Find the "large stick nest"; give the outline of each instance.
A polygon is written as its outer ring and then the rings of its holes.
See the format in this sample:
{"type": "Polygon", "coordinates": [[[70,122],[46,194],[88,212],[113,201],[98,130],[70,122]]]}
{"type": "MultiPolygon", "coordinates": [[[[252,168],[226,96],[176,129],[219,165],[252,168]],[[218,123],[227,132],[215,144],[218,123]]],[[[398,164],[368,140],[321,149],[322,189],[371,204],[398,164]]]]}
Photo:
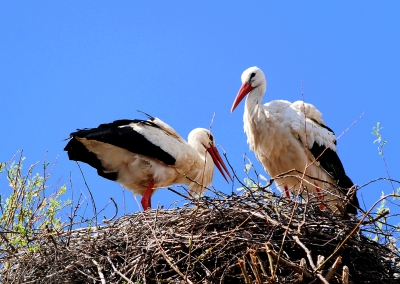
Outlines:
{"type": "Polygon", "coordinates": [[[3,254],[3,274],[0,278],[3,283],[251,283],[306,283],[399,283],[399,253],[385,245],[370,240],[367,236],[370,231],[376,232],[374,221],[363,222],[333,213],[328,209],[321,211],[317,202],[299,203],[261,189],[256,191],[247,190],[241,194],[224,195],[218,192],[214,198],[205,196],[191,201],[182,208],[150,210],[131,214],[97,227],[55,231],[50,229],[39,231],[32,241],[40,245],[34,252],[21,251],[3,254]]]}

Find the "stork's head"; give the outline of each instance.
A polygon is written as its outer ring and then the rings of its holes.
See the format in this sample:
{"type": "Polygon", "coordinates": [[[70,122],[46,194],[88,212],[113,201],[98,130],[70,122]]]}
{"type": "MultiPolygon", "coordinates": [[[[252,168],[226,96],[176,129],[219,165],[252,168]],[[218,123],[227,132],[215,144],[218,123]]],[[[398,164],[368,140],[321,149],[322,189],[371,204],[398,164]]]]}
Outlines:
{"type": "Polygon", "coordinates": [[[266,89],[266,81],[265,76],[262,70],[255,66],[247,69],[243,72],[241,77],[242,83],[242,85],[236,97],[231,109],[231,112],[235,111],[234,110],[244,97],[254,89],[258,89],[260,95],[263,95],[266,89]]]}
{"type": "Polygon", "coordinates": [[[228,181],[223,171],[224,169],[228,176],[232,179],[228,170],[215,146],[215,142],[214,138],[212,134],[209,130],[202,128],[196,128],[190,132],[188,138],[188,142],[200,155],[204,155],[206,150],[209,153],[214,163],[226,181],[228,181]]]}

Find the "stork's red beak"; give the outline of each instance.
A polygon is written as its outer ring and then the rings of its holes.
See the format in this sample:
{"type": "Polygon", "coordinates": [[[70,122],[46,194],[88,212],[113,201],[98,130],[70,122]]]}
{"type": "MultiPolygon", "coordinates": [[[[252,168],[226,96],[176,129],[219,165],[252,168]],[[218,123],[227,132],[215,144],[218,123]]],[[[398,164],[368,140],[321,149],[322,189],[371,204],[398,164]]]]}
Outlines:
{"type": "Polygon", "coordinates": [[[231,109],[231,111],[232,113],[237,106],[242,100],[253,88],[250,83],[245,82],[241,87],[236,97],[231,109]]]}
{"type": "Polygon", "coordinates": [[[219,153],[214,145],[211,145],[207,150],[210,154],[214,162],[214,163],[226,181],[229,183],[229,182],[225,175],[223,170],[225,170],[225,171],[231,180],[232,180],[232,178],[219,153]]]}

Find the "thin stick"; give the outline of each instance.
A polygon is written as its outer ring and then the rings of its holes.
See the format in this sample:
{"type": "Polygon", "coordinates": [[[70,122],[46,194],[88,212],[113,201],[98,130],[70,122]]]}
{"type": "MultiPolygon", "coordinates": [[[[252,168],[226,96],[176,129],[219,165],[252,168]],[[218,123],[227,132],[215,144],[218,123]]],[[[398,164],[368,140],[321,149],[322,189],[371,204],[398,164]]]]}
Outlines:
{"type": "Polygon", "coordinates": [[[132,284],[134,283],[123,274],[119,271],[118,271],[112,262],[109,256],[107,256],[107,259],[108,261],[111,265],[114,271],[115,272],[121,276],[121,277],[127,281],[127,283],[132,284]]]}
{"type": "Polygon", "coordinates": [[[99,276],[102,284],[106,284],[106,281],[103,273],[102,272],[102,268],[103,270],[102,266],[100,266],[98,262],[96,262],[93,258],[91,259],[92,261],[96,266],[97,267],[99,276]]]}
{"type": "Polygon", "coordinates": [[[343,284],[347,284],[350,282],[348,281],[349,275],[349,268],[347,266],[343,266],[342,280],[343,284]]]}
{"type": "Polygon", "coordinates": [[[259,284],[263,284],[262,281],[260,274],[260,272],[258,268],[257,259],[255,255],[255,251],[253,250],[251,250],[250,254],[251,262],[251,266],[254,274],[256,278],[256,282],[259,284]]]}
{"type": "Polygon", "coordinates": [[[94,198],[90,189],[87,183],[86,179],[82,170],[77,160],[76,163],[77,164],[82,176],[87,189],[88,189],[89,193],[91,197],[92,206],[93,210],[95,226],[97,227],[97,211],[96,206],[94,200],[94,198]]]}
{"type": "Polygon", "coordinates": [[[241,269],[243,275],[246,282],[246,284],[251,284],[251,279],[250,279],[245,266],[245,262],[241,259],[238,259],[238,263],[241,269]]]}
{"type": "Polygon", "coordinates": [[[328,282],[332,276],[336,271],[338,267],[342,262],[342,260],[341,256],[338,256],[334,263],[325,276],[325,278],[328,282]]]}
{"type": "Polygon", "coordinates": [[[312,279],[314,278],[312,274],[306,270],[303,269],[294,263],[287,260],[281,256],[282,257],[278,257],[278,254],[277,254],[273,251],[267,247],[266,251],[268,255],[272,255],[270,256],[272,257],[280,263],[287,267],[291,269],[295,272],[300,274],[303,273],[307,278],[312,279]]]}
{"type": "Polygon", "coordinates": [[[298,245],[299,243],[299,246],[303,248],[303,249],[306,253],[308,260],[311,266],[315,271],[316,267],[314,263],[312,258],[311,253],[305,245],[301,242],[297,236],[293,236],[293,238],[298,245]]]}

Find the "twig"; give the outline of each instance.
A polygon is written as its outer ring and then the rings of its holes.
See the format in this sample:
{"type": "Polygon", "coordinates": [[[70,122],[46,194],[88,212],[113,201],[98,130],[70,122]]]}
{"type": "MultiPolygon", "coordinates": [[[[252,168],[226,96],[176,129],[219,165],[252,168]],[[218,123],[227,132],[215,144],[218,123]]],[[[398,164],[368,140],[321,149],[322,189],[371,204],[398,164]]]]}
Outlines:
{"type": "Polygon", "coordinates": [[[259,268],[258,270],[257,257],[255,255],[255,250],[249,250],[250,252],[251,263],[251,267],[255,276],[256,280],[258,284],[263,284],[263,282],[261,278],[259,268]]]}
{"type": "Polygon", "coordinates": [[[127,281],[127,283],[132,284],[134,283],[123,274],[119,271],[118,271],[112,262],[109,256],[107,256],[107,259],[108,261],[112,267],[114,271],[115,272],[120,275],[123,279],[127,281]]]}
{"type": "MultiPolygon", "coordinates": [[[[321,275],[319,271],[316,271],[314,263],[311,256],[311,253],[307,247],[301,242],[297,236],[293,236],[293,238],[296,242],[296,243],[300,245],[306,253],[307,255],[307,257],[311,266],[314,270],[314,272],[316,272],[317,276],[323,283],[328,284],[329,284],[327,280],[321,275]]],[[[321,268],[322,266],[323,260],[320,266],[321,268]]]]}
{"type": "Polygon", "coordinates": [[[255,254],[257,258],[257,260],[263,273],[267,278],[267,283],[271,283],[270,282],[268,278],[268,275],[263,265],[262,266],[262,261],[260,257],[256,251],[255,254]]]}
{"type": "Polygon", "coordinates": [[[299,246],[303,248],[303,249],[306,253],[308,260],[311,266],[315,271],[316,267],[314,263],[312,258],[311,253],[305,245],[301,242],[297,236],[292,236],[292,237],[299,246]]]}
{"type": "Polygon", "coordinates": [[[90,189],[87,183],[86,179],[78,161],[76,161],[76,165],[77,164],[82,176],[82,177],[91,197],[91,199],[93,211],[94,216],[93,216],[96,228],[97,226],[97,212],[96,205],[94,199],[94,198],[90,189]]]}
{"type": "Polygon", "coordinates": [[[348,281],[349,275],[349,270],[348,266],[343,266],[342,281],[343,284],[347,284],[350,282],[348,281]]]}
{"type": "Polygon", "coordinates": [[[330,268],[325,276],[325,278],[328,282],[332,276],[336,271],[338,267],[342,262],[342,260],[341,256],[338,256],[331,268],[330,268]]]}
{"type": "Polygon", "coordinates": [[[110,199],[113,203],[116,209],[115,214],[109,219],[105,218],[107,217],[105,215],[103,221],[105,223],[110,222],[117,216],[118,212],[118,207],[114,199],[111,197],[110,199]]]}
{"type": "Polygon", "coordinates": [[[92,258],[91,260],[96,266],[97,267],[99,276],[102,284],[106,284],[106,281],[104,275],[102,271],[103,270],[102,266],[100,266],[98,262],[97,262],[92,258]]]}
{"type": "Polygon", "coordinates": [[[300,282],[303,282],[304,279],[303,278],[304,271],[308,270],[307,269],[307,264],[305,259],[303,257],[300,261],[299,267],[302,269],[302,273],[299,273],[300,277],[299,277],[300,282]]]}
{"type": "Polygon", "coordinates": [[[278,257],[278,256],[273,250],[269,248],[269,244],[267,242],[266,247],[266,251],[268,255],[269,255],[276,260],[278,260],[278,262],[291,269],[295,272],[300,274],[303,273],[307,278],[312,279],[314,278],[312,274],[306,270],[305,270],[292,262],[283,258],[284,257],[278,257]]]}
{"type": "Polygon", "coordinates": [[[243,276],[246,282],[246,284],[251,284],[251,279],[250,279],[245,266],[245,262],[241,259],[238,259],[238,263],[241,269],[242,273],[243,276]]]}
{"type": "MultiPolygon", "coordinates": [[[[274,273],[274,263],[273,258],[271,254],[267,253],[268,257],[268,259],[270,270],[271,276],[271,278],[274,273]]],[[[269,244],[268,246],[268,242],[266,245],[267,249],[270,249],[269,244]]]]}
{"type": "Polygon", "coordinates": [[[321,255],[318,255],[317,258],[317,266],[318,266],[324,261],[325,257],[321,255]]]}
{"type": "Polygon", "coordinates": [[[387,208],[385,208],[382,212],[378,213],[375,217],[369,220],[363,221],[362,224],[364,225],[368,224],[373,223],[384,217],[390,213],[390,210],[387,208]]]}

